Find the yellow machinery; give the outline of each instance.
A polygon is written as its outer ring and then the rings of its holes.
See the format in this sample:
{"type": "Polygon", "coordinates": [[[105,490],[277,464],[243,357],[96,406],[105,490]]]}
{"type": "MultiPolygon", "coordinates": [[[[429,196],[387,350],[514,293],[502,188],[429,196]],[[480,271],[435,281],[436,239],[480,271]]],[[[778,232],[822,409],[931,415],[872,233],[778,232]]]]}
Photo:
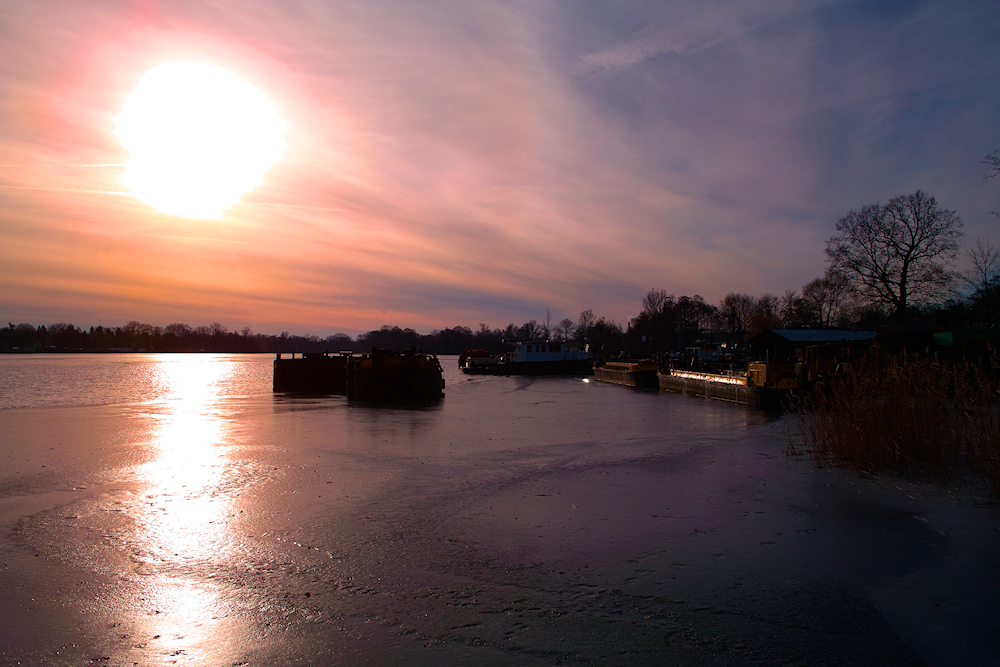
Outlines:
{"type": "Polygon", "coordinates": [[[798,383],[795,371],[795,364],[789,363],[773,363],[755,362],[748,365],[747,376],[747,386],[777,390],[794,390],[798,388],[798,383]]]}

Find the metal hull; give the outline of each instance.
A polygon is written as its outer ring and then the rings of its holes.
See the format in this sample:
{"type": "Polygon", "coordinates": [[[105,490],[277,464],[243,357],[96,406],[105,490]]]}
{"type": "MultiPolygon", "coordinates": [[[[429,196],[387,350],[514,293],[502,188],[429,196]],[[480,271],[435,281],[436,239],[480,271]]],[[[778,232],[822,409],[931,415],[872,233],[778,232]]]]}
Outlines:
{"type": "Polygon", "coordinates": [[[459,370],[466,374],[477,375],[497,375],[510,376],[514,375],[529,376],[558,375],[590,375],[593,371],[592,362],[588,359],[575,359],[571,360],[536,361],[514,362],[498,362],[494,364],[463,367],[459,370]]]}
{"type": "Polygon", "coordinates": [[[436,357],[409,351],[402,353],[375,349],[371,354],[359,356],[349,355],[307,354],[299,357],[283,358],[278,354],[274,362],[273,391],[345,395],[351,398],[379,401],[400,401],[436,399],[442,397],[444,386],[441,367],[436,357]]]}

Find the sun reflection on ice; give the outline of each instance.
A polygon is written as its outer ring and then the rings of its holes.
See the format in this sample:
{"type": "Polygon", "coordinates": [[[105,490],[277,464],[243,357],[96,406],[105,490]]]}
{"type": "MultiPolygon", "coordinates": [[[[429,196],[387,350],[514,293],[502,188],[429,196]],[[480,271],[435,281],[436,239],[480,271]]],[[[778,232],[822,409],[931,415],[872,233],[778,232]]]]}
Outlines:
{"type": "Polygon", "coordinates": [[[157,422],[151,442],[153,458],[142,466],[139,474],[148,484],[145,490],[145,513],[141,520],[138,538],[146,572],[156,575],[149,580],[146,602],[150,607],[150,635],[159,637],[164,650],[186,652],[188,661],[213,649],[208,645],[220,634],[219,619],[225,616],[213,576],[230,540],[226,521],[231,511],[227,480],[229,470],[227,432],[229,420],[222,398],[222,387],[235,368],[234,362],[219,357],[163,355],[158,366],[160,390],[152,416],[157,422]]]}
{"type": "Polygon", "coordinates": [[[143,475],[150,484],[147,495],[154,509],[150,517],[150,538],[158,548],[186,558],[210,557],[214,552],[223,523],[218,523],[226,511],[224,496],[220,494],[225,475],[225,455],[224,428],[227,421],[221,410],[219,384],[232,369],[232,364],[217,358],[183,356],[178,358],[164,356],[159,366],[161,385],[165,391],[163,400],[164,410],[157,416],[159,422],[153,441],[157,456],[143,467],[143,475]]]}

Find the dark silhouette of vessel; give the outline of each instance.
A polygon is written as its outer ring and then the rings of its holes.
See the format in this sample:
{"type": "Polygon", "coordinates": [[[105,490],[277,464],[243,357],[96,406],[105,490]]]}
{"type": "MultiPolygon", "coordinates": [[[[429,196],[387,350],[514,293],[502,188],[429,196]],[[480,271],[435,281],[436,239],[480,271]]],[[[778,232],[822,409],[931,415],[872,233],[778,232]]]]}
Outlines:
{"type": "Polygon", "coordinates": [[[441,398],[444,387],[441,365],[436,356],[419,353],[414,348],[401,352],[374,348],[369,354],[357,355],[347,352],[337,354],[323,353],[307,353],[285,357],[279,352],[275,357],[272,388],[274,392],[285,392],[344,395],[350,398],[379,401],[408,401],[441,398]]]}
{"type": "Polygon", "coordinates": [[[459,367],[462,372],[468,374],[499,375],[587,375],[592,372],[593,364],[585,345],[577,341],[532,341],[514,343],[514,351],[492,357],[486,350],[467,350],[459,356],[459,367]]]}

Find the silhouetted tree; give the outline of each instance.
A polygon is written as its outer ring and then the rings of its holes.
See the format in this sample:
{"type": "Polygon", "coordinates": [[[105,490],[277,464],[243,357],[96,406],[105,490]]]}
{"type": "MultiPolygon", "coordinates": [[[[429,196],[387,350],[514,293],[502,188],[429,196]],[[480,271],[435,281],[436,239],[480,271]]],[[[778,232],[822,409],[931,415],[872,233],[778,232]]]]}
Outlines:
{"type": "Polygon", "coordinates": [[[517,337],[523,341],[529,341],[540,340],[543,333],[543,327],[536,320],[531,319],[519,328],[517,337]]]}
{"type": "Polygon", "coordinates": [[[557,330],[562,340],[570,340],[572,337],[574,329],[574,323],[572,319],[568,318],[564,318],[558,323],[557,330]]]}
{"type": "Polygon", "coordinates": [[[586,309],[580,313],[577,323],[576,329],[576,333],[579,338],[588,338],[592,328],[596,322],[596,318],[592,309],[586,309]]]}
{"type": "Polygon", "coordinates": [[[993,322],[1000,310],[1000,248],[994,247],[989,239],[984,243],[981,239],[977,239],[975,246],[966,250],[966,254],[970,262],[970,268],[962,277],[965,284],[971,289],[970,300],[974,309],[981,311],[986,321],[993,322]]]}
{"type": "Polygon", "coordinates": [[[962,235],[962,222],[955,212],[939,208],[934,197],[920,190],[912,194],[893,197],[884,205],[877,203],[852,210],[837,222],[836,228],[839,234],[827,240],[826,252],[831,262],[830,269],[845,274],[857,291],[873,301],[884,304],[894,310],[897,322],[905,322],[908,304],[941,296],[954,279],[950,267],[959,248],[957,241],[962,235]]]}
{"type": "Polygon", "coordinates": [[[850,281],[844,275],[834,271],[828,271],[824,276],[813,280],[803,286],[802,296],[815,316],[815,323],[821,327],[828,328],[843,316],[843,309],[847,304],[851,291],[850,281]]]}
{"type": "Polygon", "coordinates": [[[620,325],[613,321],[601,317],[590,327],[589,334],[590,348],[592,353],[607,355],[620,352],[624,347],[624,333],[620,325]]]}
{"type": "Polygon", "coordinates": [[[772,293],[763,293],[754,302],[752,313],[746,325],[746,334],[751,335],[771,329],[778,329],[782,327],[782,321],[780,315],[780,299],[772,293]]]}
{"type": "Polygon", "coordinates": [[[731,292],[722,299],[719,308],[723,326],[739,341],[743,340],[749,326],[751,317],[755,314],[756,300],[752,295],[731,292]]]}
{"type": "MultiPolygon", "coordinates": [[[[985,178],[992,178],[1000,175],[1000,150],[996,150],[983,157],[983,163],[987,165],[991,168],[991,173],[986,173],[985,178]]],[[[1000,217],[1000,212],[993,210],[989,212],[996,216],[1000,217]]]]}

